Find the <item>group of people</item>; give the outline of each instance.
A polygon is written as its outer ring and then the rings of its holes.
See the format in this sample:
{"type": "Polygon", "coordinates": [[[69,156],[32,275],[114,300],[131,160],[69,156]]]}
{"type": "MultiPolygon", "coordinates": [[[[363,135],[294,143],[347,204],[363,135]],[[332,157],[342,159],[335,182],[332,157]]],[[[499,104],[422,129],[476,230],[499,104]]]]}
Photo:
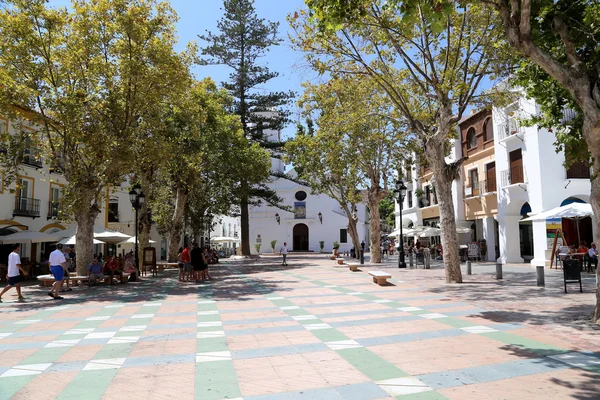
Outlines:
{"type": "Polygon", "coordinates": [[[591,243],[588,249],[586,241],[581,241],[578,247],[574,245],[569,246],[568,254],[583,254],[583,256],[577,256],[578,259],[583,260],[587,257],[592,265],[598,266],[598,251],[595,243],[591,243]]]}
{"type": "Polygon", "coordinates": [[[194,281],[197,282],[211,279],[208,271],[209,249],[205,247],[200,248],[197,242],[193,242],[191,250],[189,245],[180,248],[178,252],[179,276],[179,282],[190,282],[194,281]]]}
{"type": "Polygon", "coordinates": [[[99,256],[94,255],[93,261],[88,267],[88,284],[91,286],[97,285],[100,281],[109,279],[109,284],[114,284],[115,277],[122,284],[128,281],[134,281],[138,279],[138,275],[133,252],[131,252],[124,256],[110,256],[104,261],[101,253],[99,256]],[[128,278],[125,274],[128,274],[128,278]]]}

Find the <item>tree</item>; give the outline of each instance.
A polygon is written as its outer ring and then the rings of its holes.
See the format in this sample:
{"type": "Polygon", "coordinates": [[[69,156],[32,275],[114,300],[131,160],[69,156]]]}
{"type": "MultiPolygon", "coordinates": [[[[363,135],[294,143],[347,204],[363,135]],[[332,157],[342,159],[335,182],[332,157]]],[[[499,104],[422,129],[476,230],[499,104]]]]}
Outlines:
{"type": "MultiPolygon", "coordinates": [[[[600,215],[600,180],[597,175],[600,170],[600,49],[599,45],[600,25],[600,3],[593,0],[523,0],[519,1],[497,0],[481,0],[497,10],[503,24],[505,37],[513,48],[529,61],[522,64],[518,74],[518,81],[542,107],[542,115],[538,122],[545,126],[558,127],[567,124],[567,130],[559,130],[557,137],[560,146],[577,143],[579,138],[583,140],[591,155],[594,172],[591,183],[590,201],[595,215],[600,215]],[[576,111],[578,116],[565,122],[563,115],[564,108],[576,111]]],[[[567,162],[579,159],[589,160],[587,151],[572,153],[571,149],[580,149],[584,146],[566,146],[567,162]]],[[[597,272],[596,308],[592,316],[593,322],[600,323],[600,268],[597,272]]],[[[600,243],[600,219],[596,218],[595,241],[600,243]]]]}
{"type": "Polygon", "coordinates": [[[348,230],[355,249],[360,249],[360,243],[357,226],[358,220],[355,210],[356,204],[362,200],[358,187],[360,183],[359,175],[355,168],[348,159],[349,153],[345,151],[346,147],[340,145],[338,136],[331,134],[314,134],[312,122],[308,120],[308,129],[304,129],[303,125],[299,125],[296,137],[285,144],[286,154],[284,160],[294,165],[298,178],[305,180],[313,193],[325,194],[337,201],[348,218],[348,230]]]}
{"type": "Polygon", "coordinates": [[[47,8],[45,0],[7,0],[0,10],[0,85],[0,99],[2,110],[10,110],[11,105],[18,105],[36,112],[43,127],[40,140],[45,144],[43,157],[53,164],[64,158],[64,175],[68,182],[63,197],[67,215],[72,215],[77,225],[78,273],[83,274],[92,260],[93,246],[93,226],[107,187],[119,185],[130,168],[131,145],[141,120],[159,106],[187,70],[181,55],[173,50],[176,40],[174,24],[177,17],[167,4],[151,0],[98,0],[91,2],[74,0],[70,9],[47,8]]]}
{"type": "Polygon", "coordinates": [[[304,108],[307,115],[313,115],[318,128],[317,136],[329,136],[333,146],[322,150],[331,153],[333,160],[339,152],[345,154],[339,161],[343,169],[350,170],[357,174],[358,184],[353,190],[361,190],[362,196],[370,211],[370,237],[371,261],[375,263],[381,262],[380,242],[381,234],[379,203],[389,193],[388,186],[393,179],[393,171],[397,169],[404,142],[404,128],[395,115],[395,110],[388,102],[385,94],[368,78],[350,75],[332,79],[321,85],[307,85],[305,93],[300,103],[304,108]]]}
{"type": "Polygon", "coordinates": [[[503,70],[500,27],[492,11],[472,4],[454,8],[451,3],[422,0],[399,2],[380,0],[354,0],[342,2],[335,0],[307,0],[310,10],[296,13],[289,18],[297,35],[293,40],[296,47],[306,52],[306,58],[319,72],[337,75],[345,74],[368,75],[386,93],[398,116],[418,142],[433,172],[440,210],[440,221],[443,228],[442,243],[445,249],[444,260],[447,282],[462,282],[460,267],[452,191],[452,182],[458,175],[462,159],[447,163],[445,159],[448,140],[455,135],[455,127],[466,109],[486,99],[480,85],[486,77],[493,79],[503,70]]]}
{"type": "MultiPolygon", "coordinates": [[[[277,36],[278,24],[257,17],[252,0],[223,0],[224,15],[217,25],[220,32],[216,35],[209,32],[198,37],[209,43],[203,50],[203,55],[210,57],[204,63],[224,64],[232,69],[230,80],[221,84],[235,98],[230,110],[239,117],[245,136],[253,143],[257,143],[264,148],[271,150],[272,156],[279,157],[276,151],[282,147],[281,139],[267,136],[266,130],[279,131],[288,120],[288,114],[283,108],[294,94],[281,92],[265,92],[261,87],[279,74],[259,64],[259,59],[273,46],[278,45],[281,41],[277,36]]],[[[251,185],[244,178],[242,167],[237,197],[239,201],[241,216],[241,250],[243,255],[250,255],[249,218],[249,205],[262,200],[277,206],[281,202],[276,193],[263,184],[251,185]]]]}

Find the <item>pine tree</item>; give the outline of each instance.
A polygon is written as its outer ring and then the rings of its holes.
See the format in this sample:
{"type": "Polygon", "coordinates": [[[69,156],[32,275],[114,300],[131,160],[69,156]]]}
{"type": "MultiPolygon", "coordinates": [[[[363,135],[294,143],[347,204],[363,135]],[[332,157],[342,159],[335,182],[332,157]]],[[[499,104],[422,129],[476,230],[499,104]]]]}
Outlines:
{"type": "MultiPolygon", "coordinates": [[[[281,138],[269,138],[264,130],[279,131],[288,121],[288,112],[282,109],[294,95],[290,92],[266,92],[261,89],[264,84],[278,76],[277,72],[270,71],[268,67],[259,64],[259,60],[268,52],[270,47],[278,45],[282,40],[278,37],[279,23],[267,21],[257,16],[253,0],[223,0],[224,15],[217,25],[220,33],[216,34],[209,32],[205,35],[199,35],[200,39],[208,42],[208,46],[203,49],[202,54],[209,57],[202,62],[206,64],[224,64],[232,69],[228,82],[222,82],[222,86],[235,98],[230,111],[239,116],[246,136],[250,141],[270,150],[273,157],[280,158],[278,151],[283,145],[281,138]]],[[[281,200],[274,191],[270,190],[265,184],[251,185],[244,179],[243,168],[240,172],[240,183],[237,197],[239,202],[241,215],[241,247],[243,255],[250,255],[249,220],[249,205],[263,201],[278,206],[281,200]]]]}

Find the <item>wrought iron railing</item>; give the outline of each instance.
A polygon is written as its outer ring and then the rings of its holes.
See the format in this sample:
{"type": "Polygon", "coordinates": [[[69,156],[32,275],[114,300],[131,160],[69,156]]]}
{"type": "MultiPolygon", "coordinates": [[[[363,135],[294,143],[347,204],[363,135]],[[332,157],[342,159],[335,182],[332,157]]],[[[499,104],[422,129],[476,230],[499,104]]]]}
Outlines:
{"type": "Polygon", "coordinates": [[[20,197],[16,197],[15,202],[15,207],[13,213],[14,216],[18,216],[39,217],[40,215],[40,200],[38,199],[20,197]]]}
{"type": "Polygon", "coordinates": [[[50,201],[49,204],[48,213],[48,217],[49,219],[53,218],[55,219],[59,217],[59,214],[61,210],[61,203],[56,201],[50,201]]]}
{"type": "Polygon", "coordinates": [[[520,122],[515,118],[511,118],[506,121],[498,126],[498,140],[502,140],[521,132],[520,122]]]}
{"type": "Polygon", "coordinates": [[[522,183],[526,183],[526,178],[524,168],[521,166],[515,166],[517,167],[512,167],[506,170],[502,171],[501,176],[502,181],[501,182],[503,187],[515,184],[522,183]]]}
{"type": "Polygon", "coordinates": [[[492,178],[488,178],[490,179],[480,181],[480,192],[483,194],[487,193],[496,192],[497,191],[497,187],[496,178],[494,177],[492,178]]]}

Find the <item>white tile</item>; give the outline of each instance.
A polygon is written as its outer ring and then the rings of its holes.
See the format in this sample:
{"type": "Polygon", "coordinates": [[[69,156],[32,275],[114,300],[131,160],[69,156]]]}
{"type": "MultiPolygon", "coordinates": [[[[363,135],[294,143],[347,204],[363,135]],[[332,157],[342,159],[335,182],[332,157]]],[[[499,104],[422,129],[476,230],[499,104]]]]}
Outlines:
{"type": "Polygon", "coordinates": [[[119,329],[120,332],[131,332],[142,331],[146,329],[147,325],[133,325],[129,326],[124,326],[119,329]]]}
{"type": "Polygon", "coordinates": [[[125,306],[124,304],[111,304],[113,305],[108,305],[103,308],[109,308],[107,309],[114,308],[121,308],[125,306]]]}
{"type": "Polygon", "coordinates": [[[362,292],[351,292],[346,294],[350,295],[361,295],[365,293],[362,292]]]}
{"type": "Polygon", "coordinates": [[[404,377],[402,378],[397,378],[379,381],[375,382],[385,391],[392,396],[396,396],[414,394],[433,390],[416,378],[410,377],[404,377]]]}
{"type": "Polygon", "coordinates": [[[376,303],[389,303],[394,301],[387,299],[386,299],[380,299],[373,301],[376,303]]]}
{"type": "Polygon", "coordinates": [[[279,308],[282,310],[291,310],[300,309],[300,307],[298,306],[283,306],[279,308]]]}
{"type": "Polygon", "coordinates": [[[416,307],[401,307],[397,309],[404,312],[409,312],[422,310],[422,308],[416,307]]]}
{"type": "Polygon", "coordinates": [[[600,358],[588,355],[578,352],[571,352],[569,353],[561,354],[548,357],[562,362],[572,366],[581,368],[584,367],[600,367],[600,358]]]}
{"type": "Polygon", "coordinates": [[[14,324],[24,325],[29,324],[34,324],[41,321],[42,320],[36,319],[32,319],[34,320],[23,320],[14,322],[14,324]]]}
{"type": "Polygon", "coordinates": [[[0,339],[5,338],[11,335],[12,333],[13,332],[8,332],[6,333],[0,333],[0,339]]]}
{"type": "Polygon", "coordinates": [[[327,288],[335,288],[339,286],[336,285],[328,285],[323,287],[327,288]]]}
{"type": "Polygon", "coordinates": [[[120,368],[126,359],[124,358],[116,358],[114,359],[109,359],[93,360],[88,363],[83,369],[84,371],[89,370],[117,369],[120,368]]]}
{"type": "Polygon", "coordinates": [[[418,316],[428,319],[434,319],[444,318],[449,317],[443,314],[437,313],[431,313],[427,314],[421,314],[418,316]]]}
{"type": "Polygon", "coordinates": [[[134,343],[138,342],[138,341],[140,337],[138,336],[123,336],[121,337],[114,337],[110,339],[107,343],[108,344],[117,344],[134,343]]]}
{"type": "Polygon", "coordinates": [[[223,331],[210,331],[206,332],[201,332],[197,333],[197,338],[200,339],[206,338],[223,337],[225,336],[225,332],[223,331]]]}
{"type": "Polygon", "coordinates": [[[130,318],[134,319],[138,319],[153,318],[155,314],[135,314],[130,317],[130,318]]]}
{"type": "Polygon", "coordinates": [[[357,342],[353,340],[343,340],[339,341],[325,342],[326,345],[333,350],[340,350],[345,349],[358,348],[363,347],[357,342]]]}
{"type": "Polygon", "coordinates": [[[44,348],[50,348],[67,347],[71,347],[78,343],[81,339],[70,339],[66,340],[61,340],[53,341],[44,346],[44,348]]]}
{"type": "Polygon", "coordinates": [[[48,310],[53,311],[58,311],[65,310],[69,308],[69,306],[54,306],[56,307],[52,307],[48,308],[48,310]]]}
{"type": "Polygon", "coordinates": [[[23,376],[34,375],[38,375],[42,373],[39,371],[24,370],[11,368],[3,373],[0,377],[2,378],[9,377],[23,376]]]}
{"type": "Polygon", "coordinates": [[[203,301],[198,301],[198,304],[213,304],[217,302],[213,300],[201,300],[203,301]]]}
{"type": "Polygon", "coordinates": [[[293,319],[297,321],[312,320],[318,319],[319,318],[314,315],[301,315],[297,316],[292,316],[293,319]]]}
{"type": "Polygon", "coordinates": [[[214,327],[221,326],[223,325],[222,321],[209,321],[205,322],[199,322],[197,323],[197,327],[214,327]]]}
{"type": "Polygon", "coordinates": [[[207,362],[220,361],[227,360],[231,360],[232,358],[230,351],[221,351],[217,352],[196,353],[196,363],[207,362]]]}
{"type": "Polygon", "coordinates": [[[493,332],[496,332],[497,330],[487,326],[473,326],[469,327],[465,327],[461,328],[460,329],[470,333],[477,334],[493,332]]]}
{"type": "Polygon", "coordinates": [[[331,328],[331,326],[325,323],[320,323],[318,324],[312,324],[302,325],[308,330],[315,330],[326,329],[331,328]]]}
{"type": "Polygon", "coordinates": [[[162,302],[158,302],[154,303],[150,302],[151,303],[146,303],[142,305],[142,307],[147,306],[145,307],[160,306],[162,305],[162,302]]]}
{"type": "Polygon", "coordinates": [[[267,297],[268,300],[283,300],[284,298],[285,297],[278,296],[276,297],[267,297]]]}
{"type": "Polygon", "coordinates": [[[85,339],[96,339],[111,338],[118,332],[114,331],[111,331],[113,332],[96,332],[90,333],[83,338],[85,339]]]}
{"type": "Polygon", "coordinates": [[[220,313],[216,310],[212,310],[210,311],[200,311],[196,314],[201,315],[216,315],[220,313]]]}
{"type": "Polygon", "coordinates": [[[41,363],[37,364],[29,364],[19,365],[12,367],[15,369],[29,370],[33,371],[37,371],[41,372],[44,371],[52,365],[52,363],[41,363]]]}
{"type": "Polygon", "coordinates": [[[93,332],[95,328],[73,328],[64,333],[64,335],[74,335],[87,334],[93,332]]]}
{"type": "Polygon", "coordinates": [[[111,317],[109,316],[97,316],[93,317],[89,317],[84,320],[86,321],[102,321],[107,320],[111,317]]]}

